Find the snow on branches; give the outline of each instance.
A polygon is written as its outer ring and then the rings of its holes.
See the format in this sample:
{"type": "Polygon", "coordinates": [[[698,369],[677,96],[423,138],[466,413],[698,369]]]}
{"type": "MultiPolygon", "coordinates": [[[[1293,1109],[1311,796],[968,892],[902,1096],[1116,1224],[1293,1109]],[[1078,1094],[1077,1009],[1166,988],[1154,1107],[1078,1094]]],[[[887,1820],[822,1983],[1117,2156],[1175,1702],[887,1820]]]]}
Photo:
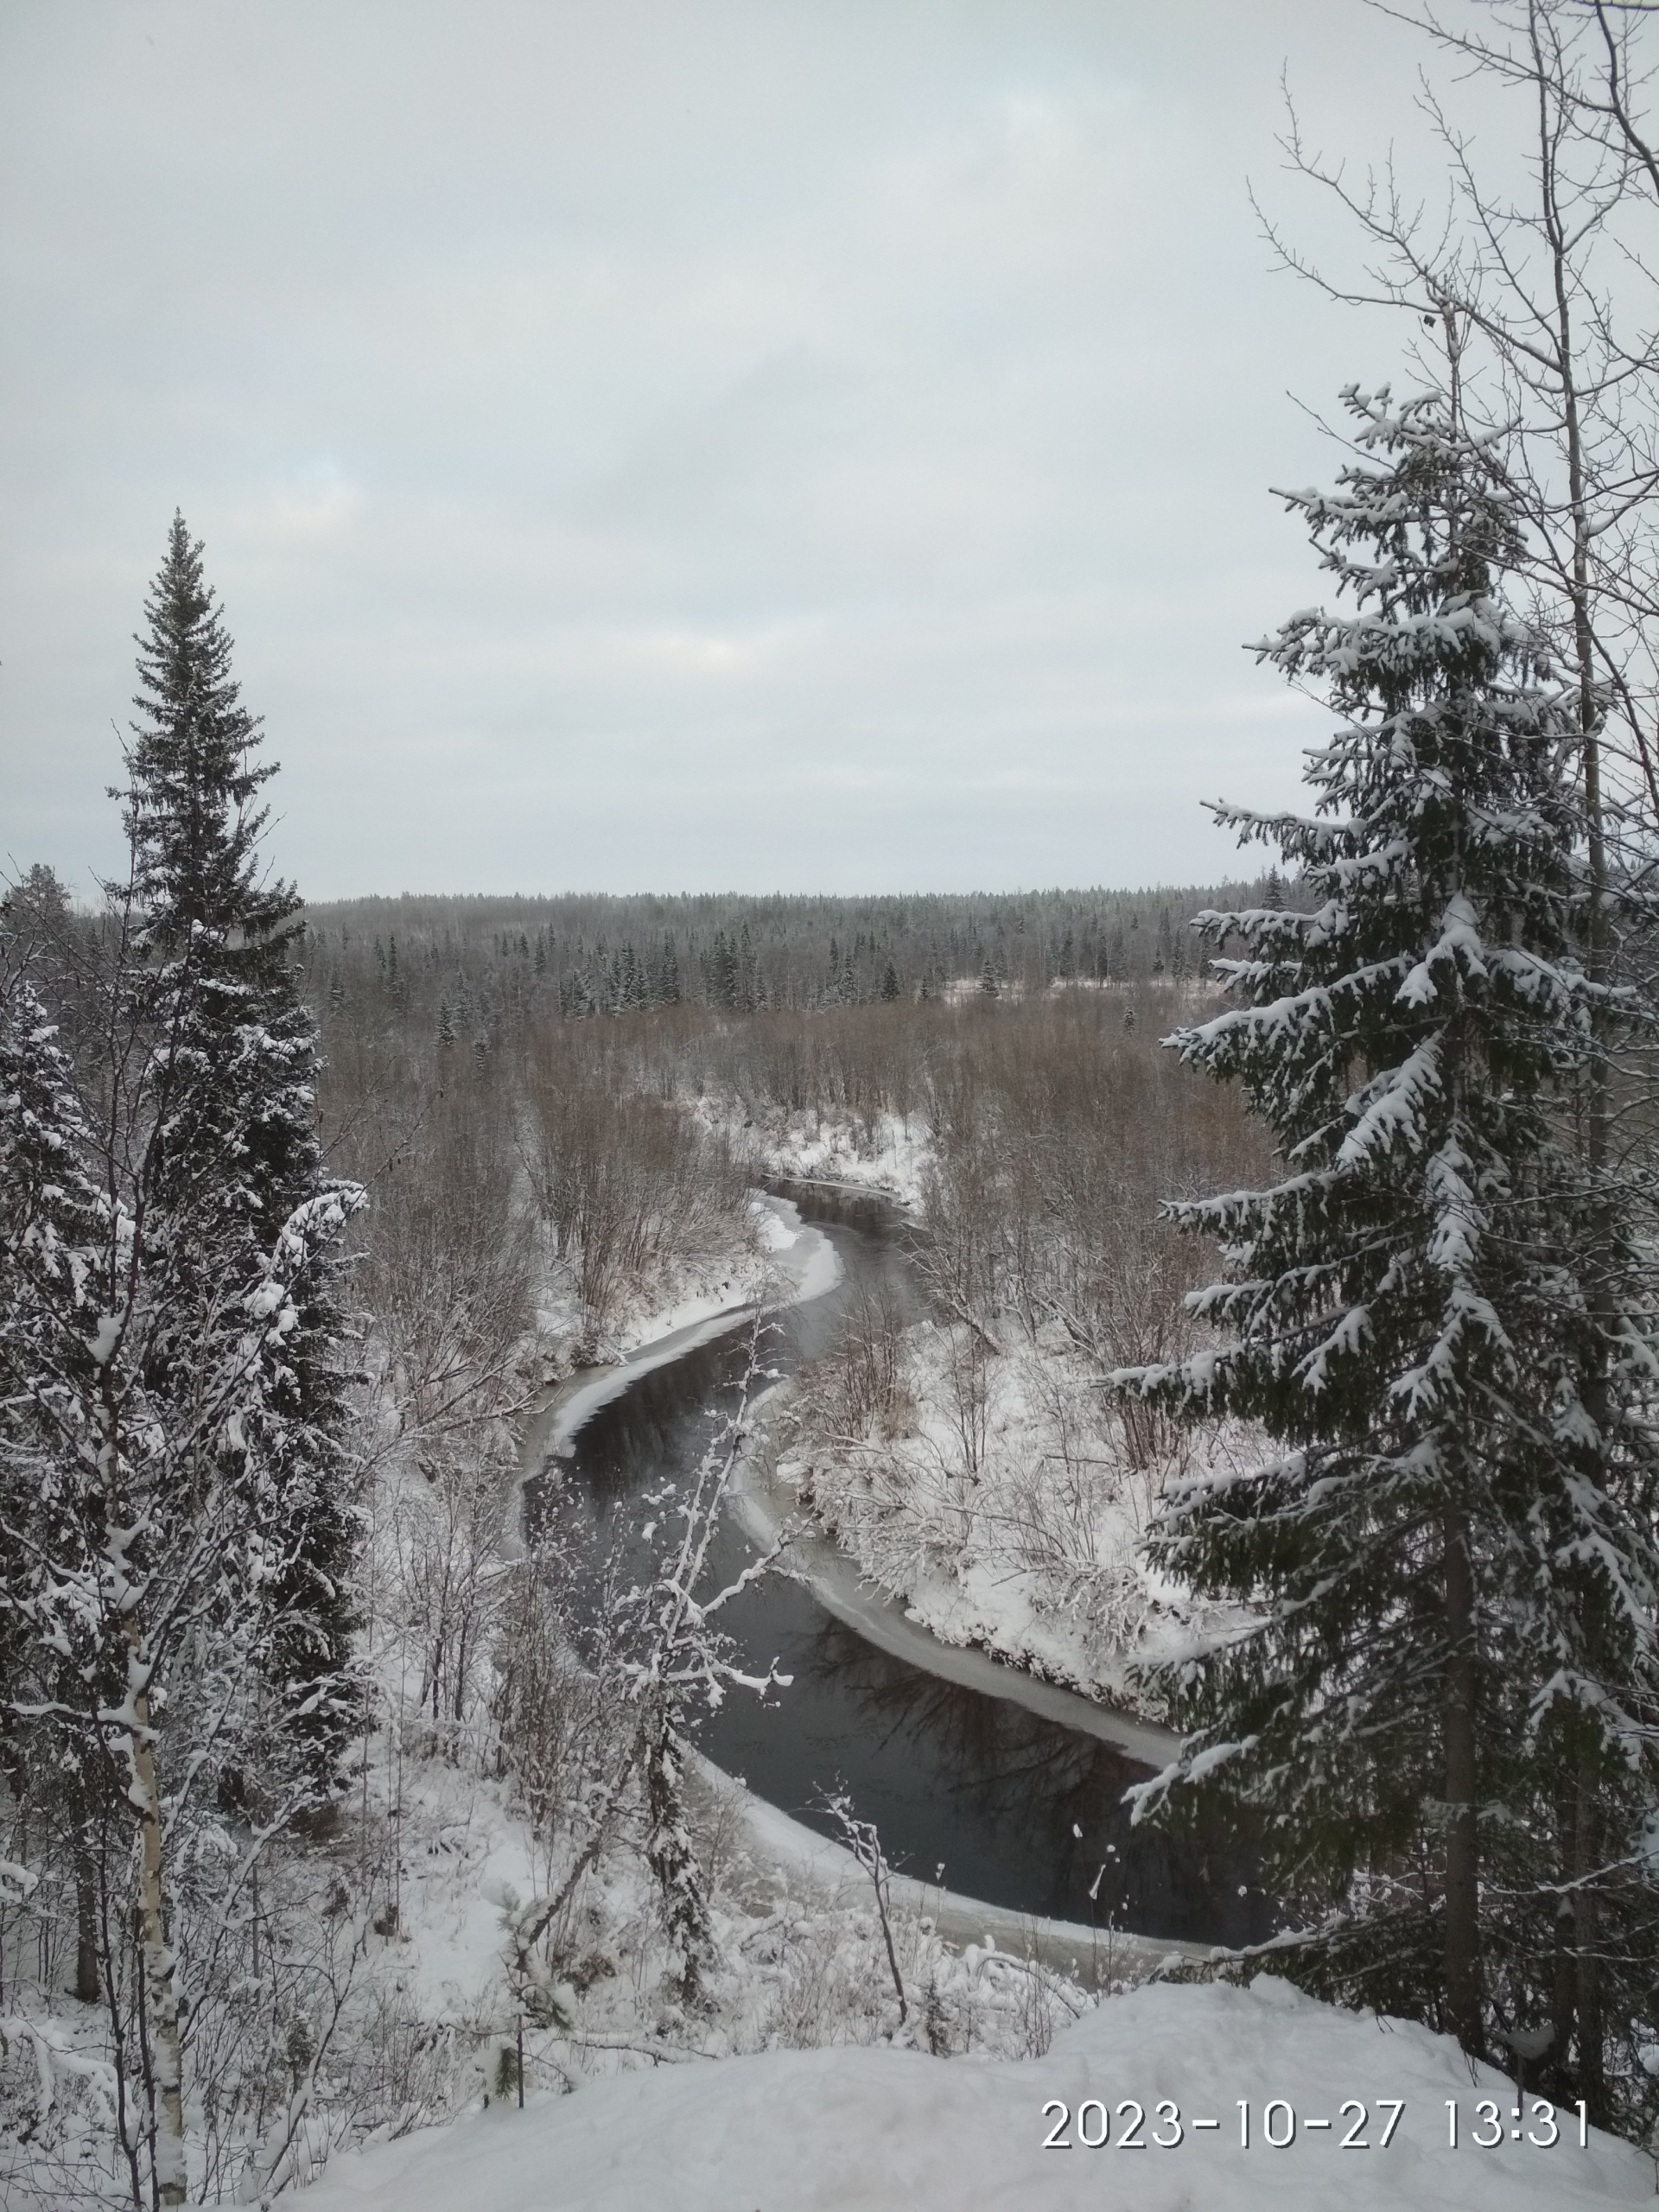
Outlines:
{"type": "MultiPolygon", "coordinates": [[[[1202,1783],[1251,1808],[1283,1895],[1325,1932],[1304,1963],[1323,1985],[1424,2012],[1476,2049],[1507,2025],[1547,2020],[1558,2086],[1603,2096],[1605,2037],[1645,1995],[1659,1915],[1634,1842],[1659,1777],[1659,1553],[1655,1545],[1653,1173],[1640,1156],[1612,1168],[1584,1132],[1617,1041],[1646,1033],[1647,1011],[1591,958],[1578,689],[1554,677],[1548,645],[1504,597],[1522,532],[1492,444],[1466,436],[1440,403],[1348,391],[1357,454],[1332,494],[1285,494],[1307,524],[1338,604],[1301,611],[1255,650],[1294,681],[1319,686],[1338,726],[1308,762],[1312,817],[1216,810],[1245,839],[1274,843],[1300,875],[1295,906],[1204,915],[1233,1005],[1167,1040],[1188,1061],[1241,1086],[1276,1139],[1287,1173],[1271,1186],[1172,1204],[1173,1219],[1220,1244],[1225,1274],[1192,1302],[1217,1340],[1188,1361],[1120,1373],[1116,1386],[1198,1419],[1231,1413],[1262,1422],[1285,1452],[1268,1469],[1172,1491],[1149,1542],[1154,1562],[1201,1591],[1253,1606],[1260,1625],[1187,1670],[1177,1694],[1192,1732],[1182,1758],[1141,1799],[1150,1811],[1202,1783]]],[[[1628,888],[1618,893],[1638,927],[1652,918],[1628,888]]]]}

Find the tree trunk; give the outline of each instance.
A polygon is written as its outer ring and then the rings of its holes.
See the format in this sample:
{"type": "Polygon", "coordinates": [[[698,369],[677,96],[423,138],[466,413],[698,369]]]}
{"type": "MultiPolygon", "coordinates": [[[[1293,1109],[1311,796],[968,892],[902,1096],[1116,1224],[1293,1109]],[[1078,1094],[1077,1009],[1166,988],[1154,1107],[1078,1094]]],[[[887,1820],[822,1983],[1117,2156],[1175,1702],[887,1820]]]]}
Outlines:
{"type": "MultiPolygon", "coordinates": [[[[1598,1955],[1599,1929],[1599,1899],[1588,1885],[1579,1887],[1574,1896],[1574,1935],[1577,2045],[1576,2080],[1579,2091],[1597,2116],[1605,2120],[1606,2105],[1602,2000],[1598,1955]]],[[[1580,1769],[1575,1847],[1580,1879],[1594,1867],[1599,1840],[1596,1815],[1601,1784],[1594,1763],[1586,1758],[1580,1769]]]]}
{"type": "Polygon", "coordinates": [[[76,1947],[73,1993],[82,2003],[101,2002],[104,1993],[99,1951],[96,1865],[89,1831],[91,1823],[83,1790],[78,1805],[74,1853],[74,1875],[76,1909],[76,1947]]]}
{"type": "Polygon", "coordinates": [[[129,1709],[126,1719],[131,1783],[128,1796],[139,1823],[141,1846],[139,1933],[144,1974],[146,2005],[153,2039],[155,2092],[154,2162],[157,2202],[163,2206],[182,2206],[186,2200],[185,2143],[182,2114],[180,2008],[176,1958],[168,1940],[162,1867],[162,1810],[154,1755],[149,1689],[149,1669],[137,1616],[128,1615],[129,1709]]]}
{"type": "Polygon", "coordinates": [[[1446,2024],[1471,2055],[1482,2048],[1479,1956],[1478,1843],[1477,1823],[1476,1683],[1473,1587],[1465,1524],[1461,1516],[1448,1512],[1442,1522],[1447,1656],[1443,1726],[1446,1815],[1446,2024]]]}
{"type": "MultiPolygon", "coordinates": [[[[1566,1892],[1557,1908],[1551,2005],[1552,2043],[1550,2054],[1559,2102],[1567,2097],[1571,2077],[1568,2070],[1578,1995],[1577,1961],[1577,1918],[1572,1892],[1566,1892]]],[[[1556,1814],[1561,1840],[1560,1870],[1570,1881],[1579,1864],[1577,1786],[1574,1776],[1557,1792],[1556,1814]]]]}
{"type": "MultiPolygon", "coordinates": [[[[1559,335],[1563,366],[1564,414],[1573,536],[1573,601],[1588,868],[1586,970],[1592,983],[1603,990],[1611,980],[1608,909],[1610,881],[1603,798],[1595,645],[1591,617],[1591,532],[1586,489],[1585,451],[1568,305],[1568,272],[1564,227],[1555,219],[1553,195],[1550,201],[1559,335]]],[[[1617,1236],[1602,1188],[1607,1171],[1611,1101],[1604,1008],[1599,1000],[1592,1007],[1592,1047],[1585,1149],[1596,1219],[1590,1308],[1598,1327],[1597,1366],[1585,1382],[1583,1401],[1598,1430],[1598,1454],[1590,1478],[1605,1487],[1611,1410],[1603,1349],[1615,1335],[1606,1262],[1617,1236]]],[[[1582,2094],[1599,2106],[1604,2089],[1600,1982],[1595,1956],[1599,1916],[1594,1892],[1580,1886],[1573,1897],[1578,2071],[1582,2094]]],[[[1595,1866],[1599,1807],[1603,1784],[1593,1743],[1580,1758],[1573,1858],[1580,1881],[1595,1866]]],[[[1592,1679],[1599,1674],[1602,1644],[1592,1594],[1585,1624],[1585,1668],[1592,1679]]]]}
{"type": "Polygon", "coordinates": [[[703,2002],[702,1974],[714,1950],[703,1876],[687,1831],[680,1748],[668,1699],[659,1688],[649,1707],[645,1729],[644,1770],[649,1824],[645,1858],[658,1886],[665,1933],[680,1958],[679,1988],[683,2003],[692,2008],[703,2002]]]}

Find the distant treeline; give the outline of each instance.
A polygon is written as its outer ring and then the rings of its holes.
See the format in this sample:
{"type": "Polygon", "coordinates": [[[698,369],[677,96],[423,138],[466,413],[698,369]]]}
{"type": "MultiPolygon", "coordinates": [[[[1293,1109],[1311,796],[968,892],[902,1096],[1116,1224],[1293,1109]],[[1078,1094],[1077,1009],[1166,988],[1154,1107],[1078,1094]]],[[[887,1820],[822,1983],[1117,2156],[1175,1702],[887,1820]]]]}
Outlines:
{"type": "Polygon", "coordinates": [[[371,898],[308,907],[305,959],[312,996],[328,1013],[425,1017],[445,1040],[495,1039],[528,1018],[613,1016],[685,1001],[737,1012],[947,998],[968,990],[1028,994],[1058,982],[1084,984],[1178,982],[1196,974],[1204,956],[1188,923],[1203,908],[1282,901],[1287,895],[1276,878],[1210,887],[847,898],[735,895],[371,898]]]}

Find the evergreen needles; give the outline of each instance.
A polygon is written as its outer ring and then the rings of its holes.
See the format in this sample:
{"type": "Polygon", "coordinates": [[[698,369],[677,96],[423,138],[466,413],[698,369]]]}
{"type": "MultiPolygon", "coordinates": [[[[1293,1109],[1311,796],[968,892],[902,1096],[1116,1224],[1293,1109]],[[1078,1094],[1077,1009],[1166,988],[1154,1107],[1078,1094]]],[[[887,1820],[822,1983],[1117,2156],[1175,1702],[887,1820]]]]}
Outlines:
{"type": "Polygon", "coordinates": [[[225,637],[182,521],[175,518],[141,658],[143,721],[128,756],[131,873],[96,923],[19,900],[0,939],[0,1730],[9,1791],[59,1840],[77,1892],[77,1994],[105,2003],[120,2098],[114,2119],[135,2201],[185,2201],[185,2078],[195,1990],[263,1850],[291,1821],[328,1807],[363,1711],[352,1640],[357,1522],[334,1248],[363,1194],[324,1177],[314,1125],[315,1038],[290,967],[294,893],[258,879],[256,726],[239,707],[225,637]],[[49,969],[73,1037],[59,1038],[29,972],[49,969]]]}
{"type": "Polygon", "coordinates": [[[1199,918],[1210,938],[1243,939],[1245,956],[1216,963],[1238,1004],[1170,1040],[1186,1059],[1239,1084],[1279,1141],[1285,1172],[1275,1185],[1173,1205],[1176,1221],[1220,1243],[1225,1277],[1192,1301],[1217,1342],[1181,1363],[1122,1372],[1117,1387],[1198,1419],[1230,1414],[1260,1423],[1281,1450],[1269,1465],[1172,1491],[1149,1540],[1154,1564],[1250,1617],[1165,1681],[1189,1735],[1180,1761],[1143,1789],[1143,1815],[1217,1792],[1260,1823],[1268,1874],[1300,1923],[1280,1948],[1307,1986],[1448,2026],[1474,2051],[1548,2032],[1539,2081],[1602,2110],[1643,2105],[1649,2083],[1636,2061],[1659,1953],[1648,1835],[1656,1786],[1655,1303],[1651,1173],[1624,1161],[1614,1174],[1582,1141],[1588,1100],[1643,1014],[1586,958],[1585,828],[1574,791],[1580,696],[1503,594],[1521,542],[1497,460],[1430,401],[1348,391],[1359,456],[1332,495],[1293,494],[1345,607],[1300,612],[1258,650],[1292,678],[1320,685],[1341,724],[1310,763],[1311,818],[1217,810],[1243,836],[1274,843],[1301,876],[1299,903],[1199,918]]]}

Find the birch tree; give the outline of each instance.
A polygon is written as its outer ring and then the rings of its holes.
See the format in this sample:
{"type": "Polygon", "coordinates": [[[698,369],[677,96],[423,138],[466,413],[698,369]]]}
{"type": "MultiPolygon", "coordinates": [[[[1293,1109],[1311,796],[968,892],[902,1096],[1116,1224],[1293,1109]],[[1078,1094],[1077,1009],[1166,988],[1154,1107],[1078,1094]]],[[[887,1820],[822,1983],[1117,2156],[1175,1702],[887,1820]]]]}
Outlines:
{"type": "Polygon", "coordinates": [[[294,900],[259,878],[252,723],[241,713],[198,554],[179,522],[153,598],[144,680],[148,721],[129,753],[131,872],[99,923],[65,945],[54,983],[75,1014],[73,1052],[59,1039],[13,938],[0,947],[0,1695],[14,1774],[60,1778],[73,1806],[76,1878],[109,2021],[119,2144],[134,2202],[181,2204],[187,2191],[184,2079],[191,2021],[179,1874],[205,1824],[245,1828],[223,1910],[270,1840],[336,1786],[343,1715],[355,1726],[350,1471],[335,1250],[362,1194],[322,1177],[309,1109],[315,1050],[281,932],[294,900]]]}
{"type": "Polygon", "coordinates": [[[269,1250],[250,1261],[238,1224],[209,1185],[189,1205],[157,1202],[156,1151],[193,1140],[188,1062],[176,1049],[191,982],[188,958],[160,978],[134,956],[130,915],[111,942],[105,1007],[106,1088],[91,1101],[26,979],[11,979],[0,1047],[0,1123],[9,1172],[0,1348],[5,1422],[0,1436],[0,1618],[4,1621],[7,1718],[29,1760],[72,1774],[85,1818],[113,1831],[116,1860],[102,1865],[101,1968],[123,2099],[119,2126],[136,2201],[184,2202],[183,2003],[168,1851],[226,1776],[260,1752],[261,1696],[294,1567],[276,1518],[248,1509],[270,1480],[263,1462],[282,1420],[272,1381],[315,1274],[357,1202],[351,1192],[320,1193],[282,1223],[269,1250]],[[144,1986],[137,2030],[121,1999],[128,1878],[144,1986]]]}

